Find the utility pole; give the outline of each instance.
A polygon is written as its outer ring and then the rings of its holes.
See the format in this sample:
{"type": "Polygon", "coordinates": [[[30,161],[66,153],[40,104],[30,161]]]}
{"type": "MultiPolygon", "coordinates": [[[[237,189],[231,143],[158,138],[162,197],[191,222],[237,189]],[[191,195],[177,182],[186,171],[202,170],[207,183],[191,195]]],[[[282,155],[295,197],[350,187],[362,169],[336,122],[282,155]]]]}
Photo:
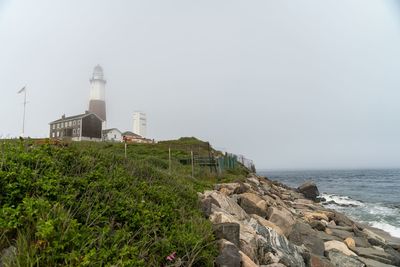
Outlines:
{"type": "Polygon", "coordinates": [[[26,108],[27,100],[26,102],[26,97],[27,93],[26,90],[26,86],[25,86],[17,92],[19,93],[17,94],[24,93],[24,103],[23,101],[24,106],[23,115],[22,132],[21,137],[24,137],[25,133],[25,122],[26,108]]]}

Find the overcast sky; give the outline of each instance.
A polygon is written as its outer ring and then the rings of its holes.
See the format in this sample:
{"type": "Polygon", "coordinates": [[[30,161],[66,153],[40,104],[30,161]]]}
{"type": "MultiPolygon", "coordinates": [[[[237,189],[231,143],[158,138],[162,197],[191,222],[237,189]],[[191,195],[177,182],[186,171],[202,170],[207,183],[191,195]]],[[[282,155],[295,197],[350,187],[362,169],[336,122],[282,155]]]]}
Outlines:
{"type": "Polygon", "coordinates": [[[199,1],[179,0],[112,1],[50,0],[21,1],[0,0],[0,135],[18,136],[21,132],[23,96],[16,93],[22,86],[27,85],[28,97],[26,134],[33,137],[48,136],[48,123],[64,114],[73,115],[81,113],[88,108],[89,79],[96,64],[102,65],[107,82],[106,91],[108,126],[132,131],[132,112],[140,109],[148,114],[148,136],[159,140],[189,136],[195,136],[209,141],[217,148],[244,155],[254,160],[258,168],[355,168],[400,167],[400,6],[397,0],[258,0],[203,0],[199,1]]]}

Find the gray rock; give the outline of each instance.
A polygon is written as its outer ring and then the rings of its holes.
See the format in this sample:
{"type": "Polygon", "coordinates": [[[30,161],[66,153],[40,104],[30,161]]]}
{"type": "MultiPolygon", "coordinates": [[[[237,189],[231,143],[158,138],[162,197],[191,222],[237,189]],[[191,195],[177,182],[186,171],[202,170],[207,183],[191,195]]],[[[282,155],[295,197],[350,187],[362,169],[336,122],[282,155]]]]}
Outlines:
{"type": "Polygon", "coordinates": [[[16,259],[17,251],[16,247],[12,246],[9,247],[4,249],[3,249],[0,254],[0,267],[4,267],[13,266],[16,264],[16,259]]]}
{"type": "Polygon", "coordinates": [[[272,262],[268,262],[264,256],[269,253],[271,253],[281,259],[278,261],[286,266],[301,267],[305,267],[305,263],[302,256],[305,252],[303,248],[297,246],[288,241],[286,237],[278,234],[273,230],[259,224],[255,220],[251,220],[249,223],[256,231],[259,235],[257,247],[258,249],[258,258],[260,264],[272,264],[272,262]]]}
{"type": "Polygon", "coordinates": [[[247,192],[249,188],[242,182],[240,181],[238,181],[239,187],[235,188],[234,192],[232,193],[235,194],[241,194],[247,192]]]}
{"type": "Polygon", "coordinates": [[[225,239],[230,242],[231,242],[238,247],[240,246],[240,225],[237,223],[219,223],[213,225],[213,229],[216,239],[225,239]]]}
{"type": "Polygon", "coordinates": [[[211,200],[210,198],[206,198],[201,200],[200,201],[201,210],[203,214],[208,219],[211,214],[211,200]]]}
{"type": "Polygon", "coordinates": [[[336,250],[331,250],[326,252],[326,256],[331,262],[334,266],[339,267],[365,267],[366,265],[362,262],[360,261],[356,258],[351,256],[347,256],[344,254],[336,250]]]}
{"type": "Polygon", "coordinates": [[[356,246],[357,247],[371,247],[371,246],[366,237],[360,237],[356,236],[354,237],[353,238],[355,242],[356,246]]]}
{"type": "Polygon", "coordinates": [[[318,230],[319,231],[324,231],[326,227],[325,224],[318,220],[313,220],[310,224],[310,226],[314,229],[318,230]]]}
{"type": "Polygon", "coordinates": [[[332,231],[332,235],[336,236],[342,239],[343,240],[349,237],[353,237],[355,235],[351,232],[345,231],[344,230],[334,229],[329,229],[332,231]]]}
{"type": "Polygon", "coordinates": [[[280,209],[276,207],[268,207],[267,219],[276,225],[280,227],[285,235],[289,234],[292,228],[292,227],[295,223],[295,221],[291,213],[285,209],[282,208],[280,209]]]}
{"type": "Polygon", "coordinates": [[[343,226],[352,226],[354,224],[353,221],[348,218],[348,217],[341,213],[336,211],[333,211],[333,215],[332,220],[334,220],[336,224],[336,225],[343,226]]]}
{"type": "Polygon", "coordinates": [[[395,265],[391,265],[382,263],[371,259],[360,257],[358,257],[360,261],[361,261],[366,264],[367,267],[396,267],[395,265]]]}
{"type": "Polygon", "coordinates": [[[209,196],[211,199],[211,203],[224,210],[230,214],[235,216],[238,220],[242,220],[250,218],[249,217],[246,213],[236,202],[225,195],[217,191],[213,191],[209,196]]]}
{"type": "Polygon", "coordinates": [[[311,181],[308,181],[298,187],[298,192],[302,193],[305,197],[305,198],[310,199],[314,201],[317,201],[317,196],[319,196],[319,192],[317,187],[315,183],[311,181]]]}
{"type": "Polygon", "coordinates": [[[396,266],[400,266],[400,252],[396,250],[392,247],[390,245],[386,245],[384,249],[386,253],[387,253],[391,256],[392,264],[396,266]]]}
{"type": "Polygon", "coordinates": [[[316,231],[312,229],[310,225],[304,223],[298,222],[293,226],[293,227],[291,232],[288,237],[289,240],[296,245],[300,246],[303,245],[307,248],[314,254],[322,256],[323,254],[324,256],[324,241],[318,237],[318,235],[316,231]]]}
{"type": "Polygon", "coordinates": [[[239,204],[242,208],[244,210],[249,214],[256,214],[264,218],[267,214],[267,202],[263,199],[257,194],[247,192],[249,193],[244,193],[240,195],[239,204]]]}
{"type": "Polygon", "coordinates": [[[241,265],[241,255],[240,257],[239,249],[232,243],[226,240],[223,239],[218,241],[218,244],[220,253],[217,257],[215,261],[216,266],[219,267],[240,267],[241,265]]]}
{"type": "Polygon", "coordinates": [[[329,260],[324,257],[319,256],[311,254],[307,262],[307,266],[312,267],[334,267],[334,266],[329,260]]]}
{"type": "Polygon", "coordinates": [[[324,241],[330,241],[334,240],[338,241],[342,241],[341,239],[335,236],[329,235],[324,232],[320,231],[317,231],[317,234],[318,238],[324,241]]]}
{"type": "Polygon", "coordinates": [[[392,256],[384,251],[384,250],[377,249],[370,247],[372,248],[367,248],[356,247],[350,249],[355,252],[358,255],[362,257],[370,259],[387,264],[391,264],[392,262],[392,256]]]}

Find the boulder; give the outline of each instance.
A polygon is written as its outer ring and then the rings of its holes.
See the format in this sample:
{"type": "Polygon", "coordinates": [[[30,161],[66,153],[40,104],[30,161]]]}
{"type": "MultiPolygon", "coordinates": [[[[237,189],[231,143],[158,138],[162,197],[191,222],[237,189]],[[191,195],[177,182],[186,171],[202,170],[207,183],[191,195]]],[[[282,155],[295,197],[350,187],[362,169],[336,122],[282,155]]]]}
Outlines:
{"type": "Polygon", "coordinates": [[[237,223],[219,223],[213,225],[213,230],[214,234],[217,239],[224,239],[232,243],[239,248],[240,244],[240,225],[237,223]]]}
{"type": "Polygon", "coordinates": [[[353,238],[349,237],[345,239],[344,242],[347,246],[349,248],[355,248],[355,242],[353,238]]]}
{"type": "Polygon", "coordinates": [[[324,213],[320,212],[305,212],[304,215],[305,220],[309,222],[311,222],[313,220],[323,220],[327,221],[329,220],[328,216],[324,213]]]}
{"type": "Polygon", "coordinates": [[[243,252],[254,261],[258,262],[257,261],[257,242],[258,244],[257,238],[257,234],[253,227],[249,225],[247,223],[245,224],[241,224],[240,229],[240,250],[243,252]]]}
{"type": "Polygon", "coordinates": [[[228,213],[235,216],[236,218],[240,220],[244,220],[248,218],[248,216],[244,210],[234,201],[225,195],[219,192],[215,191],[208,196],[210,197],[212,203],[226,211],[228,213]]]}
{"type": "Polygon", "coordinates": [[[355,242],[355,246],[358,247],[371,247],[371,246],[366,237],[359,236],[355,236],[353,237],[352,237],[355,242]]]}
{"type": "Polygon", "coordinates": [[[335,211],[334,211],[331,219],[334,220],[335,224],[341,226],[351,226],[355,223],[351,220],[345,215],[339,212],[335,211]]]}
{"type": "Polygon", "coordinates": [[[248,214],[256,214],[261,216],[264,217],[267,215],[267,202],[258,195],[253,193],[244,193],[240,195],[239,204],[248,214]]]}
{"type": "Polygon", "coordinates": [[[310,222],[310,226],[314,229],[318,230],[319,231],[324,231],[326,229],[326,225],[322,222],[318,220],[314,220],[310,222]]]}
{"type": "Polygon", "coordinates": [[[391,255],[392,260],[392,264],[396,266],[400,266],[400,252],[395,249],[389,245],[388,245],[384,247],[384,251],[389,254],[391,255]]]}
{"type": "Polygon", "coordinates": [[[315,183],[311,181],[307,181],[299,187],[298,188],[297,190],[304,195],[305,198],[315,201],[317,201],[317,196],[319,196],[319,192],[317,187],[315,183]]]}
{"type": "Polygon", "coordinates": [[[219,210],[221,211],[212,211],[214,212],[210,215],[209,219],[213,224],[224,223],[239,223],[239,221],[235,217],[230,214],[227,213],[223,210],[219,210]]]}
{"type": "Polygon", "coordinates": [[[4,249],[0,252],[0,267],[16,266],[17,265],[16,258],[17,254],[17,250],[16,247],[12,246],[9,247],[4,249]]]}
{"type": "Polygon", "coordinates": [[[324,254],[324,241],[318,237],[317,232],[311,228],[311,226],[307,224],[299,222],[297,222],[293,227],[291,232],[288,237],[289,241],[290,241],[294,244],[299,246],[303,245],[312,253],[321,256],[325,255],[324,254]]]}
{"type": "Polygon", "coordinates": [[[366,264],[366,266],[371,267],[396,267],[395,265],[391,265],[383,263],[370,259],[369,259],[362,257],[358,257],[359,260],[366,264]]]}
{"type": "Polygon", "coordinates": [[[249,183],[250,183],[256,186],[259,186],[260,184],[260,183],[257,177],[253,176],[246,179],[249,183]]]}
{"type": "Polygon", "coordinates": [[[387,264],[391,264],[393,259],[391,255],[387,253],[383,250],[374,248],[373,247],[369,248],[365,248],[357,247],[351,249],[358,254],[359,256],[377,261],[387,264]]]}
{"type": "Polygon", "coordinates": [[[241,267],[258,267],[258,265],[253,262],[248,256],[241,251],[239,251],[241,258],[241,267]]]}
{"type": "Polygon", "coordinates": [[[271,252],[274,256],[279,258],[279,262],[287,266],[305,267],[305,263],[303,259],[302,254],[304,254],[304,249],[293,244],[286,239],[286,237],[278,234],[273,230],[269,228],[263,226],[259,224],[256,220],[252,219],[249,223],[255,230],[258,235],[257,241],[258,255],[258,259],[260,264],[271,264],[277,262],[270,262],[271,258],[270,256],[266,257],[271,252]]]}
{"type": "Polygon", "coordinates": [[[348,256],[356,256],[356,254],[350,250],[348,248],[344,243],[339,241],[333,240],[331,241],[327,241],[324,243],[325,251],[329,251],[334,249],[339,251],[344,254],[348,256]]]}
{"type": "Polygon", "coordinates": [[[241,257],[239,251],[239,249],[232,243],[226,240],[223,239],[218,241],[219,253],[219,254],[215,260],[215,265],[218,267],[240,267],[241,265],[241,257]]]}
{"type": "Polygon", "coordinates": [[[211,214],[211,199],[209,198],[205,198],[200,200],[200,207],[203,214],[206,218],[210,218],[209,217],[211,214]]]}
{"type": "Polygon", "coordinates": [[[309,262],[307,266],[312,267],[336,267],[324,257],[319,256],[311,254],[309,258],[309,262]]]}
{"type": "Polygon", "coordinates": [[[354,257],[348,256],[336,250],[331,250],[326,252],[326,256],[334,266],[339,267],[363,267],[367,266],[365,264],[354,257]]]}
{"type": "Polygon", "coordinates": [[[285,235],[289,234],[291,230],[293,225],[295,224],[295,220],[290,212],[282,208],[273,207],[269,207],[267,213],[267,219],[276,225],[278,225],[282,230],[285,235]]]}
{"type": "Polygon", "coordinates": [[[329,241],[334,240],[341,241],[341,239],[335,236],[333,236],[321,231],[317,231],[317,234],[318,238],[322,239],[325,243],[325,241],[329,241]]]}
{"type": "Polygon", "coordinates": [[[240,184],[238,183],[225,183],[221,184],[215,184],[214,186],[214,190],[220,191],[223,188],[225,188],[231,192],[232,192],[237,189],[236,188],[240,187],[240,184]]]}
{"type": "Polygon", "coordinates": [[[368,242],[372,245],[384,246],[386,244],[386,240],[382,237],[374,232],[366,228],[365,227],[362,231],[367,237],[368,242]]]}
{"type": "Polygon", "coordinates": [[[234,192],[232,193],[235,194],[242,194],[248,191],[251,187],[247,185],[240,181],[238,181],[239,187],[235,188],[234,192]]]}
{"type": "Polygon", "coordinates": [[[330,234],[338,237],[343,240],[344,240],[349,237],[353,237],[355,235],[351,232],[342,230],[335,229],[331,229],[329,230],[333,233],[332,234],[330,234]]]}
{"type": "Polygon", "coordinates": [[[274,230],[280,235],[284,235],[282,229],[278,226],[271,222],[255,214],[251,214],[250,216],[255,219],[258,223],[268,228],[270,228],[274,230]]]}

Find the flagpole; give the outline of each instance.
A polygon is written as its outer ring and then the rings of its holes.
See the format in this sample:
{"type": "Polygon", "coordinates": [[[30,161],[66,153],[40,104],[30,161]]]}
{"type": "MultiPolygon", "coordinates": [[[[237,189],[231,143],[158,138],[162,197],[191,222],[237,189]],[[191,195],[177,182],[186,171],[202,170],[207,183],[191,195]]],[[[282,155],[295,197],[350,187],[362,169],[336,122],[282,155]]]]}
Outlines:
{"type": "Polygon", "coordinates": [[[24,105],[23,116],[23,120],[22,133],[22,137],[24,137],[25,127],[25,121],[26,105],[26,88],[24,91],[24,105]]]}

